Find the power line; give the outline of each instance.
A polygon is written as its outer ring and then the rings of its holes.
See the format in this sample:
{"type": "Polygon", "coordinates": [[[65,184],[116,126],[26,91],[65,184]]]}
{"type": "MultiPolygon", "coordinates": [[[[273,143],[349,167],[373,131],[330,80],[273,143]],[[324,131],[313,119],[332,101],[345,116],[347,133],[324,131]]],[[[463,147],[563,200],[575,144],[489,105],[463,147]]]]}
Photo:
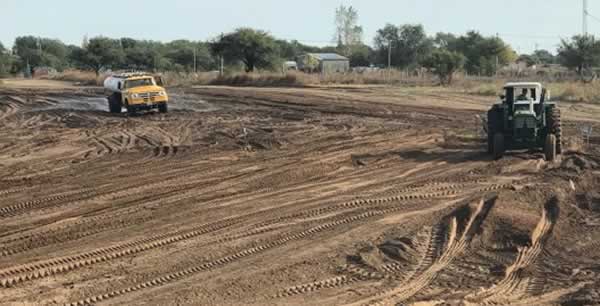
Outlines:
{"type": "Polygon", "coordinates": [[[527,38],[531,38],[542,39],[553,40],[562,37],[559,35],[539,35],[521,34],[503,33],[499,33],[497,34],[503,37],[508,37],[527,38]]]}
{"type": "Polygon", "coordinates": [[[587,36],[588,32],[588,21],[587,17],[590,16],[588,9],[588,2],[587,0],[583,0],[583,35],[586,36],[587,36]]]}
{"type": "Polygon", "coordinates": [[[588,13],[587,16],[592,18],[592,20],[593,20],[600,23],[600,18],[597,17],[593,15],[588,13]]]}

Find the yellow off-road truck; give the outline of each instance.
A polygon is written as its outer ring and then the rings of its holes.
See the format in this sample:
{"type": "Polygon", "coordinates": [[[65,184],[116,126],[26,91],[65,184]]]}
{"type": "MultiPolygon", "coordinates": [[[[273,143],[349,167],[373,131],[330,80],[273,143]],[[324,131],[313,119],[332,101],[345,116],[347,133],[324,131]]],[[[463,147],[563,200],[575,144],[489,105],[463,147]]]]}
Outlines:
{"type": "Polygon", "coordinates": [[[109,109],[110,113],[121,113],[124,106],[129,114],[133,114],[139,111],[157,109],[162,113],[168,112],[168,96],[160,76],[154,76],[151,74],[141,73],[126,73],[114,75],[107,78],[104,82],[104,87],[107,93],[109,109]]]}

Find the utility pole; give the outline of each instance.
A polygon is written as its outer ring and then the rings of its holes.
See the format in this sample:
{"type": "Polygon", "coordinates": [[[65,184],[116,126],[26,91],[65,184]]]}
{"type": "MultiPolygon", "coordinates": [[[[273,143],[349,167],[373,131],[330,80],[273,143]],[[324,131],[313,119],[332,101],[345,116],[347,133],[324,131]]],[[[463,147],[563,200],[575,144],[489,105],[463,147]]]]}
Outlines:
{"type": "Polygon", "coordinates": [[[589,14],[588,7],[588,2],[587,0],[583,0],[583,35],[586,36],[588,35],[588,22],[587,18],[589,14]]]}
{"type": "MultiPolygon", "coordinates": [[[[496,54],[495,70],[495,73],[496,77],[498,73],[499,61],[499,56],[497,55],[496,54]]],[[[499,33],[496,33],[496,39],[499,40],[499,33]]]]}
{"type": "Polygon", "coordinates": [[[223,76],[224,72],[224,58],[221,54],[220,59],[220,76],[223,76]]]}
{"type": "Polygon", "coordinates": [[[37,44],[38,50],[40,57],[42,54],[42,44],[41,39],[39,36],[37,39],[37,44]]]}
{"type": "Polygon", "coordinates": [[[193,63],[194,73],[197,73],[197,51],[196,47],[194,47],[193,54],[193,63]]]}
{"type": "Polygon", "coordinates": [[[392,70],[391,69],[391,63],[392,47],[392,42],[393,41],[389,40],[388,45],[388,69],[392,70]]]}

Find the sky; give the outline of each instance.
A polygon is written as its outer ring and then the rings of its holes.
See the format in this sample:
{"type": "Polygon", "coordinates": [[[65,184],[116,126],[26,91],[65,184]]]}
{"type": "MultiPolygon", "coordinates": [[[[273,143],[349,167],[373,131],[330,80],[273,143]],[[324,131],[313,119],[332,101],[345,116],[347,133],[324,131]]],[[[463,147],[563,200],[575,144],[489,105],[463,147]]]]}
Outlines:
{"type": "MultiPolygon", "coordinates": [[[[116,38],[125,37],[163,41],[179,39],[207,40],[240,27],[250,27],[264,30],[281,39],[296,39],[303,43],[322,46],[331,43],[334,33],[334,15],[336,7],[342,4],[352,6],[359,11],[359,23],[364,29],[363,41],[371,46],[376,32],[387,23],[399,25],[409,23],[422,23],[429,36],[441,31],[462,34],[470,30],[476,30],[485,35],[498,35],[513,46],[518,53],[529,53],[537,48],[554,51],[562,38],[567,38],[582,32],[582,0],[317,0],[150,0],[104,0],[98,1],[64,0],[0,0],[0,42],[10,48],[16,36],[29,35],[59,39],[66,43],[80,45],[85,35],[92,37],[100,35],[116,38]]],[[[600,18],[589,17],[589,33],[600,35],[600,18]]],[[[600,0],[591,0],[589,4],[589,14],[600,17],[600,0]]]]}

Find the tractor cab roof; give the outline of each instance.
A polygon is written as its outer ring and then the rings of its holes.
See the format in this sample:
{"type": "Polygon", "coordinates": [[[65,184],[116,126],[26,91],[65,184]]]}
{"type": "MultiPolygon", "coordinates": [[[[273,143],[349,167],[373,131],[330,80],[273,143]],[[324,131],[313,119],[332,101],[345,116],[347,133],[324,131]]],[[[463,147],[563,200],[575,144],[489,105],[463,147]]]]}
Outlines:
{"type": "Polygon", "coordinates": [[[542,89],[543,87],[541,83],[537,82],[508,82],[510,83],[506,83],[504,87],[505,89],[510,88],[535,88],[542,89]]]}
{"type": "Polygon", "coordinates": [[[515,103],[515,105],[529,105],[529,109],[533,110],[533,104],[537,104],[541,103],[542,99],[542,95],[545,95],[542,84],[538,82],[510,82],[505,84],[504,88],[506,91],[508,97],[510,94],[510,101],[515,103]],[[517,96],[517,91],[524,90],[524,96],[517,96]]]}

